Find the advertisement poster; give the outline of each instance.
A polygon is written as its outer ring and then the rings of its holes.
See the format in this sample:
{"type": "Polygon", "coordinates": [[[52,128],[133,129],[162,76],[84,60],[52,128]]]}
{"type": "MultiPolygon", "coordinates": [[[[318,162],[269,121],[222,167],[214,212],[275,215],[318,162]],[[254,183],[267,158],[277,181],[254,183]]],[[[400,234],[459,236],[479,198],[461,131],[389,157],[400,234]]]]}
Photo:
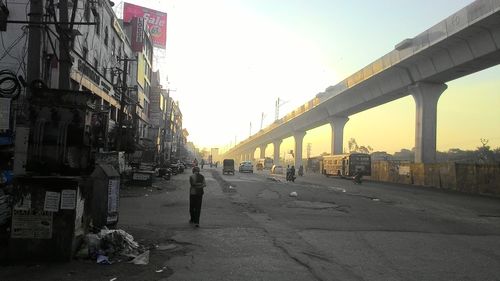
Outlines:
{"type": "Polygon", "coordinates": [[[44,207],[44,211],[57,212],[58,212],[59,209],[60,193],[47,191],[45,194],[44,207]]]}
{"type": "Polygon", "coordinates": [[[63,209],[71,210],[75,209],[76,205],[76,190],[62,190],[61,195],[61,203],[60,208],[63,209]]]}
{"type": "Polygon", "coordinates": [[[31,210],[27,211],[21,210],[13,210],[12,221],[11,238],[36,239],[52,239],[53,212],[31,210]]]}
{"type": "Polygon", "coordinates": [[[154,47],[166,49],[167,19],[167,15],[166,13],[139,6],[128,3],[125,2],[123,8],[123,18],[124,22],[129,22],[135,17],[139,17],[144,19],[144,23],[147,27],[147,29],[150,33],[152,43],[154,47]]]}

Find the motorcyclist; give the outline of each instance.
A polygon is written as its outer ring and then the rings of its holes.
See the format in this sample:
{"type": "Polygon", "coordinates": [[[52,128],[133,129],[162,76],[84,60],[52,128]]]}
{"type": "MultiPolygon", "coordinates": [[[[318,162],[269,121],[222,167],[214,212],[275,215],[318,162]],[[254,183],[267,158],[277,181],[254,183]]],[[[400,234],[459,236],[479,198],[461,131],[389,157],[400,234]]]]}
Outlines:
{"type": "Polygon", "coordinates": [[[363,183],[362,182],[362,178],[363,174],[361,170],[356,170],[358,171],[354,174],[353,179],[354,183],[359,184],[363,183]]]}

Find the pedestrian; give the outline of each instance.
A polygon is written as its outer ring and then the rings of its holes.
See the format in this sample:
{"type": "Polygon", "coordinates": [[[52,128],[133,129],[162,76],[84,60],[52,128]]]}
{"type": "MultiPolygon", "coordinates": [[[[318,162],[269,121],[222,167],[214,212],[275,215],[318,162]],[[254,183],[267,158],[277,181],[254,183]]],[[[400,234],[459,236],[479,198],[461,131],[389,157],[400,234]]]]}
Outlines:
{"type": "Polygon", "coordinates": [[[205,178],[200,172],[200,167],[196,166],[192,168],[193,174],[189,177],[190,183],[190,208],[189,206],[190,214],[190,223],[196,225],[194,226],[199,227],[199,222],[201,210],[202,202],[204,191],[203,189],[206,185],[205,178]]]}
{"type": "Polygon", "coordinates": [[[294,182],[295,178],[295,168],[293,164],[290,169],[290,180],[294,182]]]}
{"type": "Polygon", "coordinates": [[[303,165],[300,165],[299,169],[298,170],[298,174],[299,176],[303,176],[303,165]]]}

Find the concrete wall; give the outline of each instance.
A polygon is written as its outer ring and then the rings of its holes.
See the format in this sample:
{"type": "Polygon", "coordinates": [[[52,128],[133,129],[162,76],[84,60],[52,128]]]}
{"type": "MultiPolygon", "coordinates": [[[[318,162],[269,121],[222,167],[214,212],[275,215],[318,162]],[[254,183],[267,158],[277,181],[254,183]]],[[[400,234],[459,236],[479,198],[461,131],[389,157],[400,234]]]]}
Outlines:
{"type": "Polygon", "coordinates": [[[372,174],[371,179],[377,181],[390,182],[423,186],[429,186],[467,193],[500,196],[500,164],[480,164],[447,163],[431,164],[414,163],[391,161],[374,161],[372,164],[372,174]]]}

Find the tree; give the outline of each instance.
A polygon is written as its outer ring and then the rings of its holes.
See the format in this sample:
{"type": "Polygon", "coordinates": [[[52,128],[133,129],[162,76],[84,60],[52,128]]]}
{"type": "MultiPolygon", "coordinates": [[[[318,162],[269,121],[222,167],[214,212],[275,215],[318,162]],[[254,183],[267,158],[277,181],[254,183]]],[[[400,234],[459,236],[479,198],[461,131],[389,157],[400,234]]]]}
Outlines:
{"type": "Polygon", "coordinates": [[[348,149],[350,153],[355,152],[370,154],[373,150],[374,149],[370,146],[359,146],[354,138],[350,138],[348,142],[348,149]]]}
{"type": "Polygon", "coordinates": [[[477,161],[480,163],[490,163],[495,162],[495,156],[493,152],[487,144],[488,144],[489,140],[481,138],[480,141],[482,145],[481,147],[477,147],[477,161]]]}
{"type": "Polygon", "coordinates": [[[355,139],[354,138],[350,138],[348,142],[348,148],[349,152],[356,152],[359,148],[359,147],[355,139]]]}

